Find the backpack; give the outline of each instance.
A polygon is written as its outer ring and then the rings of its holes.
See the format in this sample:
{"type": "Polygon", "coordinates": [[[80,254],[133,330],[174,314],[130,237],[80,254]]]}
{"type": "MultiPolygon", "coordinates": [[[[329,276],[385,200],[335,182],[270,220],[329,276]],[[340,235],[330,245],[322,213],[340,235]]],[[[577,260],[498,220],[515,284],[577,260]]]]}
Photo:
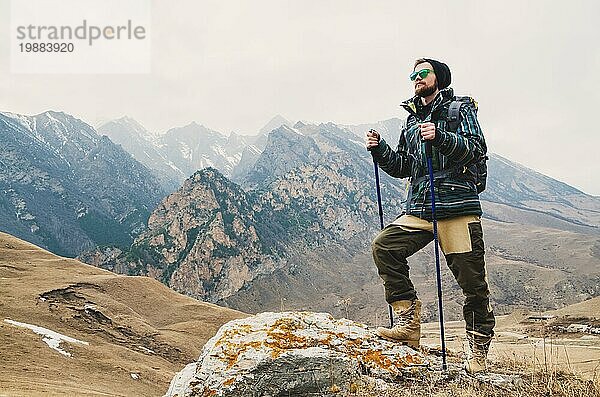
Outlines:
{"type": "MultiPolygon", "coordinates": [[[[464,172],[473,166],[473,172],[475,179],[475,184],[478,195],[486,189],[487,175],[487,161],[489,158],[484,151],[483,155],[464,166],[464,172]]],[[[455,97],[449,106],[447,118],[447,127],[449,131],[456,133],[461,122],[460,113],[460,108],[463,103],[474,103],[475,113],[477,113],[477,104],[471,97],[455,97]]]]}

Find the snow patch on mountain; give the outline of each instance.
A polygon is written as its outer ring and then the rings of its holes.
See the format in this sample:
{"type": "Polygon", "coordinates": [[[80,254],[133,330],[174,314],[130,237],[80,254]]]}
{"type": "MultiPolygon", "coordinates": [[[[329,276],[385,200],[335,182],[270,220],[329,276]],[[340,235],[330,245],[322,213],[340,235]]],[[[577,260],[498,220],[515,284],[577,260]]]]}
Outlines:
{"type": "Polygon", "coordinates": [[[234,166],[240,161],[241,157],[241,152],[237,153],[236,153],[232,156],[227,153],[223,148],[223,147],[219,145],[216,145],[212,147],[213,151],[224,158],[233,166],[234,166]]]}
{"type": "Polygon", "coordinates": [[[10,112],[0,112],[0,114],[14,120],[15,121],[20,125],[30,132],[34,130],[35,128],[35,121],[36,120],[31,117],[10,112]]]}
{"type": "Polygon", "coordinates": [[[183,142],[179,142],[181,146],[180,145],[180,149],[182,156],[186,159],[191,160],[192,158],[192,151],[190,147],[185,143],[183,142]]]}
{"type": "Polygon", "coordinates": [[[65,356],[71,357],[71,353],[70,353],[60,348],[60,343],[65,342],[85,345],[89,345],[88,342],[79,340],[42,327],[30,324],[20,322],[9,319],[4,319],[4,323],[5,322],[14,326],[30,329],[35,333],[43,336],[42,340],[52,349],[55,350],[65,356]]]}

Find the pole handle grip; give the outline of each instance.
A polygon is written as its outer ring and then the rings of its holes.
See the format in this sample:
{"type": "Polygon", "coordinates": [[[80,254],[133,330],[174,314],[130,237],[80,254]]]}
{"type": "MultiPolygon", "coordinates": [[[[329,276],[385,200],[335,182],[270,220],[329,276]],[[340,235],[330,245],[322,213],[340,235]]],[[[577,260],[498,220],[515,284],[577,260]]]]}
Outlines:
{"type": "Polygon", "coordinates": [[[426,140],[425,143],[425,150],[426,156],[429,160],[430,159],[433,157],[432,152],[432,144],[430,140],[426,140]]]}
{"type": "MultiPolygon", "coordinates": [[[[372,129],[370,129],[369,132],[371,133],[375,133],[379,135],[379,134],[376,130],[372,129]]],[[[367,151],[371,152],[373,148],[367,148],[367,151]]],[[[378,137],[381,138],[381,136],[378,137]]]]}

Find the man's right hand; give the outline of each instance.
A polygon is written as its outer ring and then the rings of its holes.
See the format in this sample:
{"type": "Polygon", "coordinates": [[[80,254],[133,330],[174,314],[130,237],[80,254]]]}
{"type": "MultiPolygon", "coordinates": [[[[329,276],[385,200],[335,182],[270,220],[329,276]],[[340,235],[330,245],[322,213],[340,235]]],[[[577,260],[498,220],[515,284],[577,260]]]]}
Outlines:
{"type": "Polygon", "coordinates": [[[371,150],[379,145],[380,137],[379,133],[377,131],[373,130],[369,130],[366,134],[366,146],[367,150],[371,150]]]}

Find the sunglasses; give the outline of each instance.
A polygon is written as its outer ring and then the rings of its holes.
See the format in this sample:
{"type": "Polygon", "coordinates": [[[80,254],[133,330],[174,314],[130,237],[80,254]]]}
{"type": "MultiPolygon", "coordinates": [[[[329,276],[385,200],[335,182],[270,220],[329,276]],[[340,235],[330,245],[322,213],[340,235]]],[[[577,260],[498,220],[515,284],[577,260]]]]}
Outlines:
{"type": "Polygon", "coordinates": [[[429,73],[434,72],[432,69],[423,69],[417,72],[418,71],[416,71],[410,74],[410,80],[412,81],[416,80],[417,76],[421,77],[421,79],[425,79],[428,75],[429,73]]]}

